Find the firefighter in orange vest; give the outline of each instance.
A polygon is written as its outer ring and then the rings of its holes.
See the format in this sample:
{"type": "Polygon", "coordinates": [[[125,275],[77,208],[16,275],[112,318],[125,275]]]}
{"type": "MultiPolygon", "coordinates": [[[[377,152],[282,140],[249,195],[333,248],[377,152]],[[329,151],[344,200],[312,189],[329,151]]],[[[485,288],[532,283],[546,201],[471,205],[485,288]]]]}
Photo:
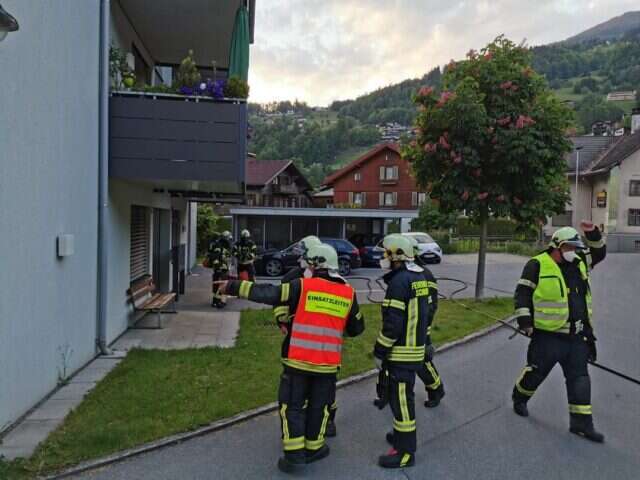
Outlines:
{"type": "Polygon", "coordinates": [[[354,289],[339,275],[337,253],[330,245],[322,244],[310,247],[305,255],[305,260],[312,273],[310,278],[295,279],[279,286],[242,281],[219,282],[220,291],[256,302],[277,306],[287,305],[294,314],[290,321],[285,339],[282,346],[282,360],[284,367],[279,389],[279,399],[284,455],[278,462],[278,468],[285,472],[296,472],[304,469],[306,465],[329,455],[329,447],[325,443],[325,430],[330,414],[331,398],[341,360],[343,334],[353,337],[364,332],[364,321],[359,309],[354,289]]]}

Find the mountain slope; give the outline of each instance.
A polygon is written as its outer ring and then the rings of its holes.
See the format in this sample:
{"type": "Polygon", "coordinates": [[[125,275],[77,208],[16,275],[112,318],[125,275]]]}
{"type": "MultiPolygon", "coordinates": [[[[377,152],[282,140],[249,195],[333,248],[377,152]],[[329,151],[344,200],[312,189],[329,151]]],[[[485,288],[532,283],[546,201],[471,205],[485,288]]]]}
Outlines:
{"type": "Polygon", "coordinates": [[[634,34],[640,32],[640,11],[632,11],[611,19],[593,27],[562,42],[567,45],[574,45],[591,42],[602,42],[621,39],[628,34],[634,34]]]}

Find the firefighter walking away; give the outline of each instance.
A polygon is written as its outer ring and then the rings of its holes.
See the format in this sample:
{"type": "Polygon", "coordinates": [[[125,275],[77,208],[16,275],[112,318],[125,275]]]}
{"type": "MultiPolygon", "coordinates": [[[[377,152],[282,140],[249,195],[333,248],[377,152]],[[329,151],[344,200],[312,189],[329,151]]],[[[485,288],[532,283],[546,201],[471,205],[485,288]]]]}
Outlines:
{"type": "Polygon", "coordinates": [[[215,283],[216,282],[228,279],[232,248],[232,237],[230,231],[224,231],[221,235],[215,234],[208,251],[207,258],[207,264],[212,270],[212,297],[211,306],[223,309],[226,305],[226,296],[218,292],[218,289],[215,283]]]}
{"type": "Polygon", "coordinates": [[[246,229],[243,229],[240,235],[240,240],[233,246],[233,255],[236,259],[237,265],[238,278],[242,280],[246,280],[255,281],[255,269],[254,264],[257,254],[257,247],[251,238],[250,232],[246,229]]]}
{"type": "Polygon", "coordinates": [[[417,440],[416,429],[414,387],[416,373],[422,369],[425,359],[425,349],[428,321],[430,308],[428,283],[421,268],[414,264],[414,250],[412,244],[404,235],[389,235],[383,240],[384,256],[380,266],[384,269],[392,269],[383,278],[387,286],[386,294],[382,304],[382,328],[378,335],[373,354],[377,367],[382,373],[380,377],[385,379],[386,392],[378,392],[387,398],[393,414],[393,431],[385,436],[392,447],[388,453],[379,457],[379,465],[384,468],[398,468],[414,466],[417,440]]]}
{"type": "Polygon", "coordinates": [[[311,278],[296,279],[278,286],[242,281],[219,282],[220,291],[256,302],[272,305],[286,305],[293,314],[282,347],[282,361],[284,368],[280,382],[278,397],[284,455],[278,460],[278,469],[288,473],[304,470],[307,465],[329,455],[330,450],[325,441],[326,426],[329,420],[331,399],[341,358],[343,335],[356,336],[364,332],[364,321],[359,309],[354,290],[338,273],[338,260],[336,252],[330,245],[320,244],[309,248],[304,258],[311,273],[311,278]]]}
{"type": "Polygon", "coordinates": [[[590,270],[606,257],[606,247],[600,231],[591,222],[582,222],[581,226],[587,240],[585,245],[577,231],[570,227],[561,228],[554,233],[548,249],[530,260],[525,266],[515,292],[515,307],[519,326],[531,339],[527,354],[527,364],[515,384],[512,395],[514,411],[522,417],[528,416],[527,403],[555,365],[559,363],[566,379],[571,432],[598,443],[604,442],[604,435],[595,430],[592,417],[591,386],[587,365],[589,360],[596,361],[596,344],[590,282],[590,270]]]}

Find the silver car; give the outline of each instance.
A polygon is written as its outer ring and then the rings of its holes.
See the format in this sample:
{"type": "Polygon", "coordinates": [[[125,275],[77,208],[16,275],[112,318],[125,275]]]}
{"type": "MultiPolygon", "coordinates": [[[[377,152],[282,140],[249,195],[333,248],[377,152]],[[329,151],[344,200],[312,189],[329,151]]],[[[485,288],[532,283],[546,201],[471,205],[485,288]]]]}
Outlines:
{"type": "Polygon", "coordinates": [[[443,255],[442,250],[438,244],[428,234],[421,232],[408,232],[401,235],[409,236],[413,238],[417,241],[420,252],[420,257],[423,262],[428,263],[434,263],[439,264],[442,260],[443,255]]]}

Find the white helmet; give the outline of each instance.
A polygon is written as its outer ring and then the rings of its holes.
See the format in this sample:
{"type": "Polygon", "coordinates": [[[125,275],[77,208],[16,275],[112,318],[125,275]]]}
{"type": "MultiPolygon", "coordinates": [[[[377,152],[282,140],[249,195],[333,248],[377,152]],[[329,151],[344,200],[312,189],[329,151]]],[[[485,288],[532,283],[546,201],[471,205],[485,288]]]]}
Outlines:
{"type": "Polygon", "coordinates": [[[414,248],[412,243],[406,236],[395,234],[390,234],[385,237],[383,241],[383,247],[385,250],[384,256],[392,262],[402,261],[405,262],[414,260],[414,248]]]}
{"type": "Polygon", "coordinates": [[[318,237],[314,235],[309,235],[300,240],[299,245],[303,252],[307,252],[306,251],[313,246],[322,244],[322,243],[318,237]]]}
{"type": "Polygon", "coordinates": [[[232,237],[231,233],[227,230],[226,230],[222,232],[222,237],[229,240],[233,238],[232,237]]]}
{"type": "Polygon", "coordinates": [[[241,238],[250,238],[251,235],[248,229],[243,229],[240,234],[241,238]]]}
{"type": "Polygon", "coordinates": [[[321,243],[320,244],[311,246],[304,254],[304,259],[309,266],[310,267],[315,270],[324,269],[331,271],[338,271],[339,267],[338,262],[338,257],[335,249],[331,245],[321,243]]]}

